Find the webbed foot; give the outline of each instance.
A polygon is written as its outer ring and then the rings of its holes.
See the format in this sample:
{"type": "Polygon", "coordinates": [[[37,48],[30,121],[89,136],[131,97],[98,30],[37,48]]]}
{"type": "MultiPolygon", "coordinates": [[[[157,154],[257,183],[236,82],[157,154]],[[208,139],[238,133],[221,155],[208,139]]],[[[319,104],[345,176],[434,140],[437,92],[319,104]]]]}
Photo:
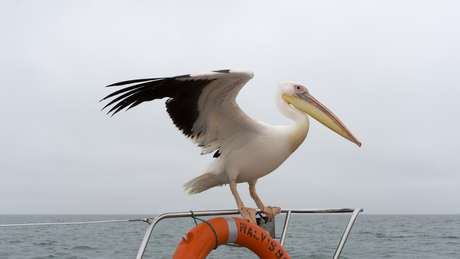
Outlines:
{"type": "Polygon", "coordinates": [[[269,218],[270,222],[275,216],[281,212],[281,208],[279,207],[278,207],[267,206],[260,210],[269,218]]]}
{"type": "Polygon", "coordinates": [[[239,207],[239,211],[241,215],[244,219],[250,221],[248,222],[256,223],[256,210],[252,208],[245,207],[241,207],[240,209],[239,207]]]}

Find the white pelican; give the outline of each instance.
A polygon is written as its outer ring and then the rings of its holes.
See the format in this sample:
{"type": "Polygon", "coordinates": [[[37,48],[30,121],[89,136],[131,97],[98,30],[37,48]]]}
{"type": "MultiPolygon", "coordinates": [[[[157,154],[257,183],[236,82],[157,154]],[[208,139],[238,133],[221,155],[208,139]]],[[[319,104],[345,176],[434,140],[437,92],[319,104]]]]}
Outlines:
{"type": "Polygon", "coordinates": [[[196,194],[217,186],[228,184],[243,218],[255,222],[255,209],[245,207],[237,191],[237,183],[248,182],[250,194],[259,209],[271,219],[281,211],[279,207],[264,206],[256,193],[255,186],[258,179],[270,173],[280,166],[300,145],[306,137],[309,129],[309,120],[307,114],[348,140],[360,146],[362,145],[333,113],[309,94],[305,87],[295,82],[285,82],[279,85],[275,98],[276,106],[282,114],[295,122],[293,126],[273,126],[251,118],[242,111],[235,100],[240,90],[253,76],[253,71],[241,69],[232,69],[170,77],[130,80],[113,84],[108,86],[131,85],[106,96],[103,100],[117,96],[103,108],[113,105],[108,113],[113,115],[124,109],[130,109],[144,102],[167,97],[166,108],[174,124],[189,138],[201,148],[201,154],[214,153],[215,160],[204,169],[201,175],[184,184],[184,189],[190,194],[196,194]]]}

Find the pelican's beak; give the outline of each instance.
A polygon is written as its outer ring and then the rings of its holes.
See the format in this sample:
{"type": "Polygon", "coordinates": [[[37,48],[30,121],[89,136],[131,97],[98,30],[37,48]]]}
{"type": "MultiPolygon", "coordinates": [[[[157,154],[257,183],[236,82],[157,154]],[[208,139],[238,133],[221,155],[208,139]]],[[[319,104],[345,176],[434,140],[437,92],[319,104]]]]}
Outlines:
{"type": "Polygon", "coordinates": [[[330,129],[334,131],[343,137],[356,144],[360,147],[361,143],[347,128],[327,107],[322,104],[307,92],[301,93],[296,93],[291,96],[284,94],[283,99],[288,103],[309,115],[330,129]]]}

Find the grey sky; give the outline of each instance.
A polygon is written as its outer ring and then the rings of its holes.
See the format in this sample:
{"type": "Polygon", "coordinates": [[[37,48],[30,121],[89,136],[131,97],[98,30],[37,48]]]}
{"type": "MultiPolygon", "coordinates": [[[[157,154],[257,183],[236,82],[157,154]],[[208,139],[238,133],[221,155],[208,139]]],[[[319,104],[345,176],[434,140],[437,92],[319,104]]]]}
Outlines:
{"type": "MultiPolygon", "coordinates": [[[[182,185],[200,172],[212,160],[211,156],[198,156],[200,150],[176,130],[165,111],[164,101],[149,102],[111,117],[100,111],[104,104],[98,101],[112,91],[103,86],[119,81],[138,78],[169,76],[228,68],[249,68],[256,75],[241,92],[238,101],[243,110],[251,116],[271,124],[287,124],[292,123],[278,112],[273,101],[277,82],[297,81],[305,85],[313,95],[335,113],[364,145],[360,148],[311,119],[310,131],[305,143],[277,170],[258,181],[258,192],[265,204],[293,208],[363,207],[366,213],[459,213],[460,197],[459,121],[460,101],[460,3],[456,1],[285,1],[1,1],[0,6],[0,213],[157,213],[173,211],[237,208],[227,185],[191,197],[183,191],[182,185]]],[[[240,184],[238,189],[247,206],[255,206],[248,194],[246,184],[240,184]]]]}

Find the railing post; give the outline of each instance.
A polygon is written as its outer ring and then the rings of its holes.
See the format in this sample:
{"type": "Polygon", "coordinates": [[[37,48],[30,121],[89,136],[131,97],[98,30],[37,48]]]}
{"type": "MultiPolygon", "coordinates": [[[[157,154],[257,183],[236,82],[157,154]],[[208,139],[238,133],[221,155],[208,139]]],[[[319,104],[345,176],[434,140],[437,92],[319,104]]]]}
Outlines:
{"type": "Polygon", "coordinates": [[[290,220],[291,214],[291,210],[289,210],[286,212],[286,216],[284,224],[282,233],[280,239],[280,243],[284,248],[284,244],[287,232],[288,227],[290,220]]]}
{"type": "Polygon", "coordinates": [[[363,209],[361,208],[356,208],[353,212],[351,217],[346,227],[338,246],[334,254],[333,259],[338,259],[344,246],[352,227],[359,213],[363,211],[363,209]]]}

